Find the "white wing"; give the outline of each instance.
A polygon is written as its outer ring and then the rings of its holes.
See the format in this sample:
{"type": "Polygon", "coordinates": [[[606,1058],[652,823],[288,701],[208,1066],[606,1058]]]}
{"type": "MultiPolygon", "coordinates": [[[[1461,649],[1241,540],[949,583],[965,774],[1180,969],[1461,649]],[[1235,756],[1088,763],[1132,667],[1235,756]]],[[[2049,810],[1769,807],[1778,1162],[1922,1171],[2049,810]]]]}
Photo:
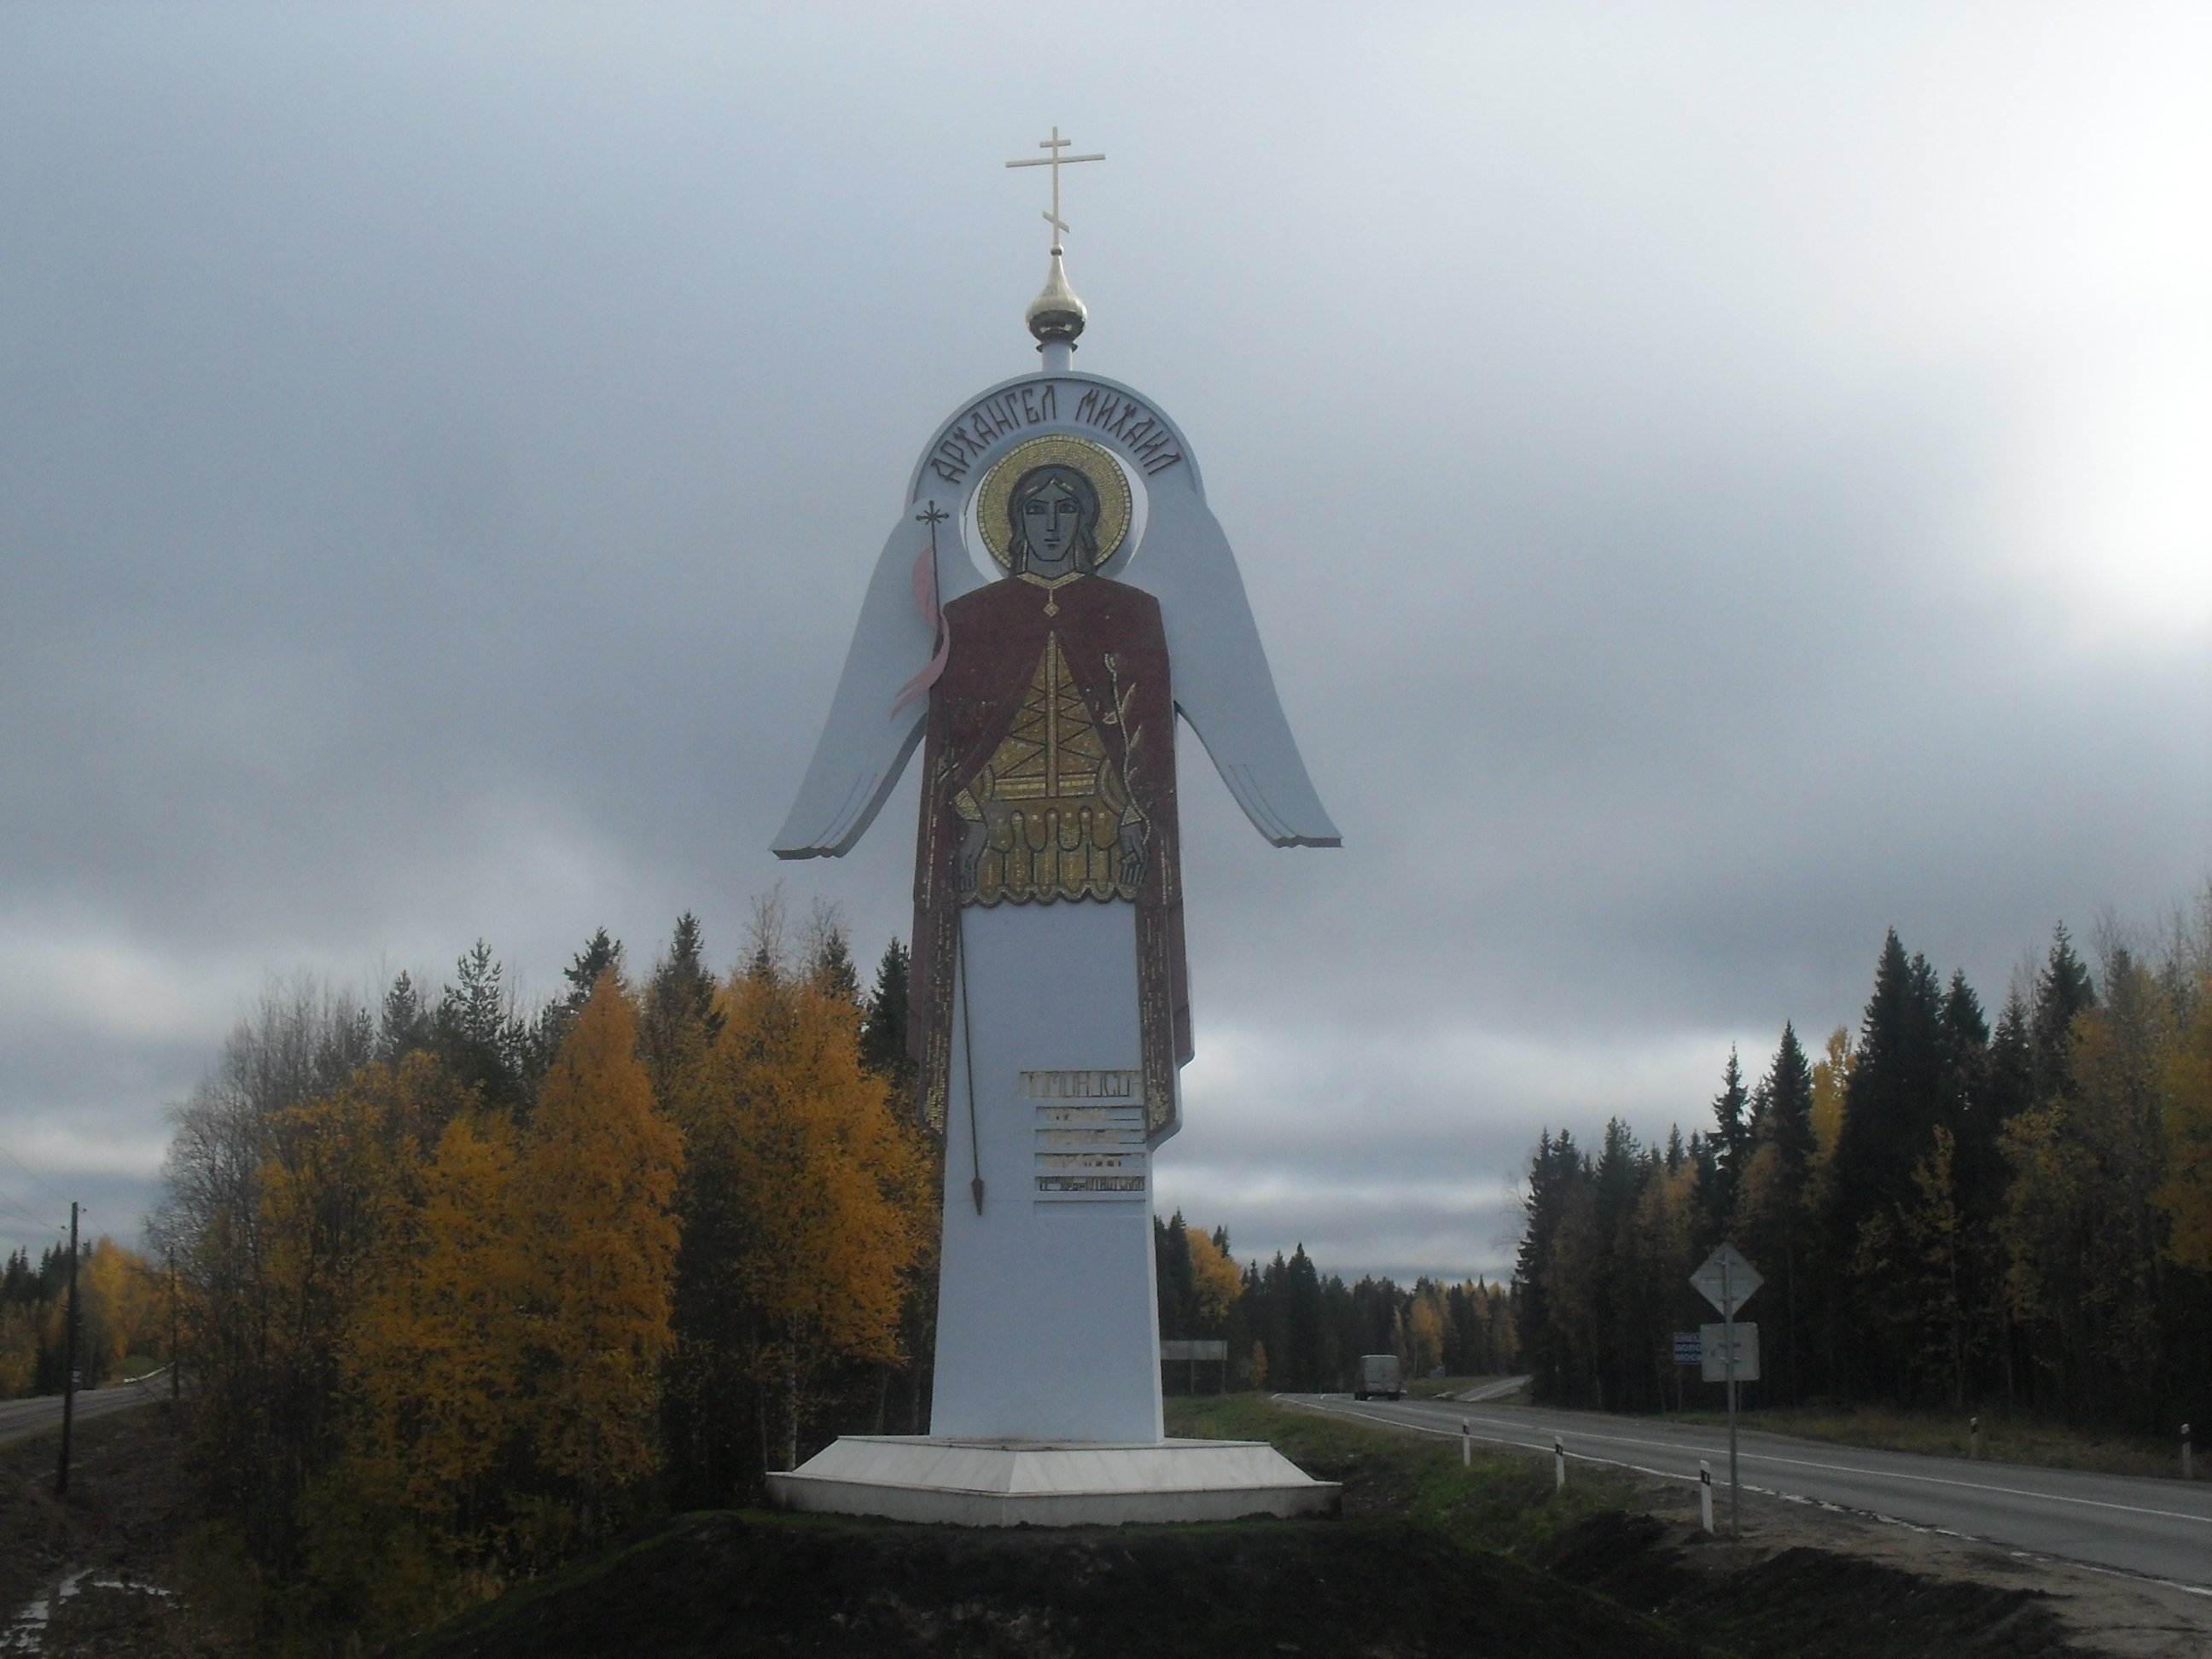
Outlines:
{"type": "Polygon", "coordinates": [[[1261,835],[1276,846],[1340,847],[1342,838],[1318,798],[1287,724],[1232,551],[1219,526],[1188,472],[1183,479],[1152,487],[1143,542],[1120,579],[1152,592],[1160,600],[1177,708],[1196,732],[1233,796],[1261,835]]]}
{"type": "MultiPolygon", "coordinates": [[[[923,733],[927,703],[926,694],[894,708],[902,690],[930,660],[936,640],[913,593],[913,568],[930,546],[930,527],[908,512],[890,534],[871,580],[831,708],[796,801],[773,848],[781,859],[843,855],[868,829],[923,733]]],[[[981,584],[981,578],[961,546],[956,522],[938,526],[939,604],[981,584]]]]}

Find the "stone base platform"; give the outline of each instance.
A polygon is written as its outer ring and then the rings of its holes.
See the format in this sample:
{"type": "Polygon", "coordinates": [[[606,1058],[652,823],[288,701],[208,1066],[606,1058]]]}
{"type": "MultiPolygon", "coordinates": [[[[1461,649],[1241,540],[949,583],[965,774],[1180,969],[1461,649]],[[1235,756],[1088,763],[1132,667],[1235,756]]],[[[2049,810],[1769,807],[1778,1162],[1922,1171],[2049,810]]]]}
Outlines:
{"type": "Polygon", "coordinates": [[[1339,1484],[1315,1481],[1266,1443],[1167,1439],[1151,1443],[1045,1442],[879,1436],[844,1436],[796,1470],[767,1476],[771,1498],[781,1508],[967,1526],[1066,1526],[1200,1521],[1334,1513],[1341,1501],[1339,1484]]]}

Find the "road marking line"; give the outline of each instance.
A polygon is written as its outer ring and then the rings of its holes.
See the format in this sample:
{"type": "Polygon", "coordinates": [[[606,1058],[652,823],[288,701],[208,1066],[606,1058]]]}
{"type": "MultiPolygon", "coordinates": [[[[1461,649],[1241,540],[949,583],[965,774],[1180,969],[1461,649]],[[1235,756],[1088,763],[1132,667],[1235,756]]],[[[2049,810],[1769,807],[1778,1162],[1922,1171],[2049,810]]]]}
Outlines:
{"type": "MultiPolygon", "coordinates": [[[[1744,1490],[1789,1502],[1808,1503],[1840,1514],[1860,1516],[1916,1532],[1936,1533],[1972,1542],[2002,1547],[2002,1540],[1902,1519],[1876,1510],[1857,1509],[1810,1494],[1789,1493],[1744,1482],[1744,1490]]],[[[2053,1562],[2074,1568],[2136,1581],[2147,1581],[2203,1597],[2212,1597],[2212,1589],[2124,1567],[2100,1564],[2082,1558],[2008,1548],[2007,1553],[2016,1559],[2053,1562]]],[[[1432,1428],[1402,1418],[1386,1417],[1346,1406],[1333,1407],[1316,1402],[1325,1396],[1302,1399],[1283,1394],[1271,1397],[1282,1403],[1313,1410],[1322,1414],[1345,1415],[1449,1438],[1457,1437],[1459,1431],[1453,1428],[1432,1428]]],[[[1610,1468],[1620,1468],[1665,1480],[1695,1486],[1699,1478],[1580,1452],[1565,1452],[1569,1458],[1610,1468]]],[[[1471,1437],[1540,1452],[1553,1449],[1541,1439],[1524,1440],[1503,1434],[1472,1433],[1471,1437]]],[[[1595,1437],[1582,1433],[1580,1437],[1618,1440],[1621,1444],[1656,1444],[1662,1443],[1638,1442],[1625,1437],[1595,1437]]],[[[1853,1470],[1844,1466],[1806,1465],[1844,1473],[1880,1474],[1879,1472],[1853,1470]]],[[[2157,1516],[2171,1512],[2133,1509],[2123,1505],[2103,1505],[2128,1510],[2128,1512],[2157,1516]]],[[[1531,1432],[1517,1426],[1493,1423],[1494,1427],[1515,1426],[1519,1433],[1531,1432]]],[[[2028,1492],[2017,1494],[2031,1498],[2046,1496],[2028,1492]]],[[[2014,1489],[1976,1487],[1976,1490],[2013,1491],[2014,1489]]],[[[2203,1517],[2181,1515],[2174,1518],[2197,1520],[2203,1517]]],[[[2067,1499],[2063,1502],[2091,1503],[2096,1500],[2067,1499]]]]}
{"type": "MultiPolygon", "coordinates": [[[[1386,1425],[1451,1438],[1458,1438],[1457,1429],[1433,1428],[1398,1418],[1380,1416],[1350,1407],[1336,1407],[1317,1405],[1292,1396],[1276,1395],[1278,1401],[1327,1414],[1346,1414],[1386,1425]]],[[[1618,1460],[1595,1456],[1585,1453],[1570,1451],[1564,1454],[1573,1460],[1628,1469],[1661,1480],[1698,1485],[1698,1478],[1618,1460]]],[[[1510,1444],[1530,1449],[1547,1450],[1551,1448],[1535,1443],[1506,1439],[1503,1437],[1476,1434],[1470,1437],[1494,1443],[1510,1444]]],[[[1764,1492],[1763,1487],[1749,1489],[1764,1492]]]]}
{"type": "MultiPolygon", "coordinates": [[[[1839,1465],[1746,1449],[1740,1453],[1741,1460],[1855,1475],[1863,1478],[1906,1480],[1995,1494],[2015,1496],[2039,1501],[2063,1503],[2160,1518],[2180,1520],[2212,1526],[2212,1516],[2031,1490],[2015,1488],[1877,1467],[1839,1465]]],[[[1555,1427],[1551,1432],[1572,1433],[1585,1440],[1686,1451],[1694,1448],[1665,1442],[1555,1427]]]]}
{"type": "MultiPolygon", "coordinates": [[[[1887,1468],[1840,1465],[1747,1449],[1741,1451],[1740,1459],[1874,1479],[1905,1480],[2045,1502],[2055,1502],[2212,1526],[2212,1516],[1998,1486],[1887,1468]]],[[[1468,1422],[1486,1422],[1494,1428],[1515,1430],[1518,1434],[1571,1435],[1583,1441],[1666,1449],[1686,1455],[1703,1449],[1692,1443],[1673,1442],[1601,1433],[1563,1425],[1540,1425],[1535,1430],[1506,1421],[1469,1416],[1468,1422]]],[[[1527,1441],[1496,1435],[1479,1437],[1510,1443],[1544,1447],[1541,1439],[1527,1441]]],[[[1456,1434],[1456,1429],[1423,1429],[1424,1432],[1456,1434]]],[[[1381,1418],[1371,1420],[1405,1423],[1401,1419],[1381,1418]]]]}

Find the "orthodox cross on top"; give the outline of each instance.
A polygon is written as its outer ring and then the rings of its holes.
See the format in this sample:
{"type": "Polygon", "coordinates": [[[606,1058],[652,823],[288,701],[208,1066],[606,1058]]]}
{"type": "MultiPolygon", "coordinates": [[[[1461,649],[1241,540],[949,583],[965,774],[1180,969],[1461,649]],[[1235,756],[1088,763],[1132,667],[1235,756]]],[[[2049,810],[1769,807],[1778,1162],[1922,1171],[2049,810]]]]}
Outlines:
{"type": "Polygon", "coordinates": [[[1038,142],[1038,147],[1050,152],[1046,157],[1008,161],[1004,165],[1009,168],[1049,167],[1052,170],[1052,208],[1042,216],[1052,228],[1052,252],[1060,252],[1060,239],[1069,229],[1060,218],[1060,170],[1062,166],[1105,160],[1103,154],[1066,155],[1060,153],[1072,144],[1072,141],[1060,137],[1056,123],[1048,139],[1038,142]]]}

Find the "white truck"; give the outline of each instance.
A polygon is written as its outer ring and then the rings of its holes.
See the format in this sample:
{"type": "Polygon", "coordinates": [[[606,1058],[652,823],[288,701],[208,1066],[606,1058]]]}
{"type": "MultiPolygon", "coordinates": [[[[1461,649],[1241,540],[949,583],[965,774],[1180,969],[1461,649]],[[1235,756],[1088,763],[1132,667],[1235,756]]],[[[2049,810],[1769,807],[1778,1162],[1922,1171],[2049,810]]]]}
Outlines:
{"type": "Polygon", "coordinates": [[[1378,1395],[1395,1401],[1402,1398],[1402,1374],[1400,1358],[1394,1353],[1365,1354],[1360,1358],[1356,1397],[1362,1401],[1378,1395]]]}

